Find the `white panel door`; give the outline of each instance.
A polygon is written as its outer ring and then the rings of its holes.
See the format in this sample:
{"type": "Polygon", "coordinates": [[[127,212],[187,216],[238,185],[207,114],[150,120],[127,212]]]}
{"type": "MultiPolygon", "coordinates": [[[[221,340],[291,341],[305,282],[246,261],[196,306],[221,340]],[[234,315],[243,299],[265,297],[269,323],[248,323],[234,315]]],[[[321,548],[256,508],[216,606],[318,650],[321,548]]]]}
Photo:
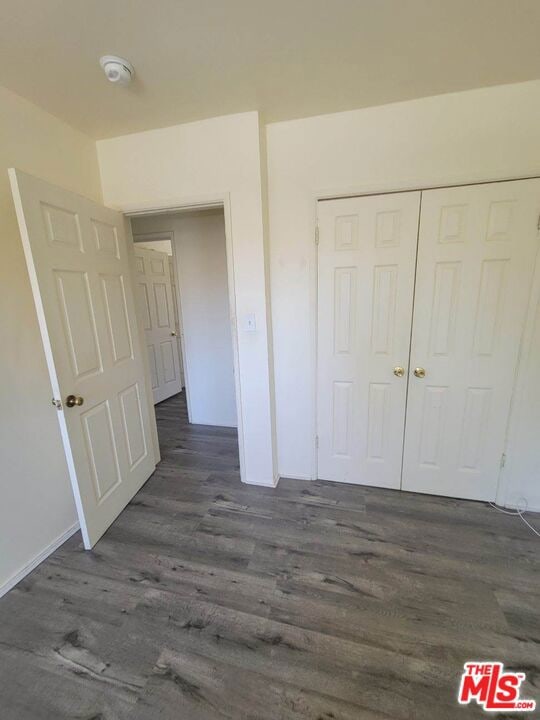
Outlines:
{"type": "Polygon", "coordinates": [[[174,314],[174,322],[177,334],[177,340],[179,364],[179,374],[181,390],[185,387],[185,383],[183,359],[183,333],[181,327],[180,318],[178,309],[179,299],[178,289],[176,279],[175,265],[173,256],[169,256],[169,268],[171,283],[172,298],[174,314]]]}
{"type": "Polygon", "coordinates": [[[169,257],[166,253],[149,249],[140,248],[135,245],[136,267],[136,279],[148,351],[154,402],[158,403],[182,391],[179,355],[169,261],[169,257]]]}
{"type": "Polygon", "coordinates": [[[540,180],[528,180],[428,191],[423,192],[418,253],[402,489],[479,500],[495,500],[496,490],[521,336],[527,309],[529,292],[538,244],[538,219],[540,208],[540,180]],[[414,376],[415,366],[425,371],[425,377],[414,376]]]}
{"type": "Polygon", "coordinates": [[[132,287],[131,270],[124,233],[122,215],[79,196],[15,170],[10,170],[10,178],[63,441],[85,547],[91,548],[155,469],[143,368],[132,287]]]}
{"type": "Polygon", "coordinates": [[[417,237],[420,199],[420,192],[412,192],[318,202],[319,241],[318,252],[318,366],[317,370],[318,476],[323,479],[395,488],[400,486],[417,237]]]}

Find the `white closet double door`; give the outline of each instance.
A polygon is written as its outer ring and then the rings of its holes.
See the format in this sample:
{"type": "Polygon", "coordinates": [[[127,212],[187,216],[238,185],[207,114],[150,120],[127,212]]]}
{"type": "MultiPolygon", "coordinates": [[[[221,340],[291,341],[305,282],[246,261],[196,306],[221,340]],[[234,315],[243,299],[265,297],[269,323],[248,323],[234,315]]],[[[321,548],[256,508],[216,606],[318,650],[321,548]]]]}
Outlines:
{"type": "Polygon", "coordinates": [[[319,202],[317,427],[318,431],[318,476],[324,479],[489,501],[495,498],[521,338],[538,244],[538,220],[540,209],[540,180],[526,180],[319,202]]]}

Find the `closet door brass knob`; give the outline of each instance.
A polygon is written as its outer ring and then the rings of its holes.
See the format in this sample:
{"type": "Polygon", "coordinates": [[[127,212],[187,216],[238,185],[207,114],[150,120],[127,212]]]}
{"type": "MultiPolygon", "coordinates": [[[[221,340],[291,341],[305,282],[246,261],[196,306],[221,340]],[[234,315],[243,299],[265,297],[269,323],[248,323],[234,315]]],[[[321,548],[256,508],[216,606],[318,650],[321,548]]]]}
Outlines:
{"type": "Polygon", "coordinates": [[[398,377],[403,377],[405,372],[404,368],[400,366],[396,366],[393,370],[394,375],[398,377]]]}
{"type": "Polygon", "coordinates": [[[424,368],[420,367],[416,367],[414,370],[414,375],[418,378],[424,378],[426,374],[426,372],[424,368]]]}
{"type": "Polygon", "coordinates": [[[173,331],[170,333],[172,337],[173,335],[174,337],[178,335],[177,334],[175,331],[173,331]]]}
{"type": "Polygon", "coordinates": [[[66,406],[70,408],[76,406],[82,406],[84,402],[84,400],[81,396],[69,395],[66,398],[65,402],[66,406]]]}

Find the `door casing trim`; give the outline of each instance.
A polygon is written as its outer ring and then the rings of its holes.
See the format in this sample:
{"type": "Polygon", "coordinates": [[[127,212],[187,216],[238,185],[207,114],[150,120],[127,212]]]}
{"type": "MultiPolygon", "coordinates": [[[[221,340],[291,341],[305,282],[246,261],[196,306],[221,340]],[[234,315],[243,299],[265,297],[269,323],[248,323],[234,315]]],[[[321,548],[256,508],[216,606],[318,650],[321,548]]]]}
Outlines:
{"type": "MultiPolygon", "coordinates": [[[[133,217],[163,214],[176,214],[180,212],[222,208],[224,213],[229,307],[232,337],[235,389],[238,429],[240,475],[242,482],[248,483],[245,470],[244,427],[241,399],[242,395],[237,326],[236,294],[234,270],[233,238],[232,229],[230,193],[225,191],[207,195],[176,198],[165,204],[157,204],[150,202],[144,202],[133,204],[120,204],[117,208],[128,220],[133,217]]],[[[159,446],[154,406],[152,402],[150,415],[154,430],[153,435],[155,450],[159,458],[159,446]]],[[[149,366],[146,366],[147,382],[151,387],[149,366]]],[[[130,244],[134,254],[134,245],[133,240],[130,244]]],[[[130,238],[132,241],[131,226],[130,228],[130,238]]],[[[150,394],[149,401],[153,399],[150,394]]]]}

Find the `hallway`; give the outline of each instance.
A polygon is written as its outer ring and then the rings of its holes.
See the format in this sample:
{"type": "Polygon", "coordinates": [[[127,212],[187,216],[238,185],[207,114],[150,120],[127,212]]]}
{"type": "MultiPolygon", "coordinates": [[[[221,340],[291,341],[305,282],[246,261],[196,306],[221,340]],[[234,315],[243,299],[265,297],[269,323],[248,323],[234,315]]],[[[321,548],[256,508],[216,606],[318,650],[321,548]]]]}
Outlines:
{"type": "Polygon", "coordinates": [[[163,462],[92,552],[84,552],[78,533],[0,601],[0,701],[2,720],[148,720],[159,717],[168,720],[384,720],[432,719],[435,706],[438,719],[483,717],[479,707],[459,708],[455,697],[464,660],[500,658],[528,673],[522,696],[534,697],[540,687],[537,540],[517,518],[501,515],[484,504],[323,482],[281,480],[277,490],[240,484],[236,433],[231,429],[188,425],[183,394],[156,406],[163,462]]]}

